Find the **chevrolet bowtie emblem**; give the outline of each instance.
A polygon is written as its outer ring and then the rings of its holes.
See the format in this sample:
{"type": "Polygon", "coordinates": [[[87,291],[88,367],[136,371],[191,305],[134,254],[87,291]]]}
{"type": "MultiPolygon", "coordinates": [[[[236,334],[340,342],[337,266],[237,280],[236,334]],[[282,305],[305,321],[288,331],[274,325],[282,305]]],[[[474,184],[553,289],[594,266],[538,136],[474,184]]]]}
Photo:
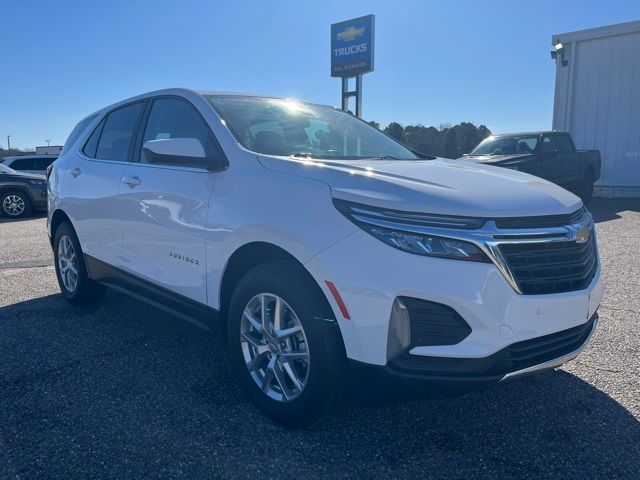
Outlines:
{"type": "Polygon", "coordinates": [[[588,228],[583,228],[576,233],[575,239],[576,243],[581,244],[585,243],[589,240],[590,232],[588,228]]]}

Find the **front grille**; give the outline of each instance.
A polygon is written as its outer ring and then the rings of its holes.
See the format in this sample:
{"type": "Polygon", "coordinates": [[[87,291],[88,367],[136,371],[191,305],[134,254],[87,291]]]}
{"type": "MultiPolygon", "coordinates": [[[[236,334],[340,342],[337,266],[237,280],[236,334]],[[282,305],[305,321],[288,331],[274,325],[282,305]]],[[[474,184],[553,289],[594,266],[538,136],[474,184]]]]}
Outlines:
{"type": "Polygon", "coordinates": [[[583,243],[578,243],[574,241],[566,241],[542,243],[526,243],[504,244],[500,245],[500,250],[505,259],[506,263],[522,293],[530,295],[560,293],[581,290],[587,288],[594,276],[597,269],[597,260],[594,231],[592,231],[587,242],[583,243]]]}
{"type": "Polygon", "coordinates": [[[580,221],[586,212],[586,210],[584,207],[570,214],[554,215],[526,217],[512,217],[499,218],[495,220],[496,227],[500,229],[531,229],[540,228],[561,227],[577,223],[580,221]]]}

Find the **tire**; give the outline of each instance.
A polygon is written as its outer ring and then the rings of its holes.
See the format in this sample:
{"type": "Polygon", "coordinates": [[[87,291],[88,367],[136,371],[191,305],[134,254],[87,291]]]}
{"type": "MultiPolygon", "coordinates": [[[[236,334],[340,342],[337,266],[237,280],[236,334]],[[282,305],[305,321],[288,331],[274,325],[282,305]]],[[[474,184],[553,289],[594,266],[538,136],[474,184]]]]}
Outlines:
{"type": "Polygon", "coordinates": [[[584,204],[588,203],[592,200],[593,196],[594,186],[595,180],[593,172],[589,169],[584,175],[581,187],[581,192],[580,196],[584,204]]]}
{"type": "Polygon", "coordinates": [[[106,290],[104,286],[93,281],[88,277],[84,255],[74,230],[67,221],[58,226],[55,232],[53,245],[54,255],[54,263],[58,282],[63,297],[70,303],[77,305],[88,305],[96,303],[102,299],[106,290]]]}
{"type": "Polygon", "coordinates": [[[229,309],[227,335],[231,363],[240,384],[248,396],[261,412],[276,422],[289,427],[298,428],[310,426],[317,423],[330,413],[342,394],[346,365],[346,356],[339,328],[321,291],[298,265],[283,262],[263,264],[248,272],[239,282],[232,296],[229,309]],[[281,330],[290,332],[299,325],[302,330],[279,341],[272,329],[270,339],[258,330],[245,313],[255,306],[265,305],[266,322],[275,321],[277,297],[280,299],[281,330]],[[271,365],[275,374],[270,379],[270,388],[266,394],[262,387],[271,365]],[[248,362],[258,356],[262,357],[255,363],[256,369],[250,373],[248,362]],[[269,350],[258,354],[256,343],[269,350]],[[300,358],[288,360],[293,355],[289,351],[300,358]],[[253,343],[247,341],[246,337],[251,337],[253,343]],[[298,385],[292,380],[297,377],[298,385]]]}
{"type": "Polygon", "coordinates": [[[4,216],[11,218],[20,218],[28,216],[32,212],[32,207],[30,199],[24,191],[18,190],[11,190],[3,192],[0,196],[0,210],[4,216]]]}

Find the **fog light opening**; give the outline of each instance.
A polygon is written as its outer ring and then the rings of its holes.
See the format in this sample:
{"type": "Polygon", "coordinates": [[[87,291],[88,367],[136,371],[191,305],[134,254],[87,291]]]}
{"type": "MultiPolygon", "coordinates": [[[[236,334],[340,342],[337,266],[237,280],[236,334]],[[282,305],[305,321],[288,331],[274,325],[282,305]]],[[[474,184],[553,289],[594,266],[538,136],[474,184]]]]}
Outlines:
{"type": "Polygon", "coordinates": [[[392,360],[407,350],[411,342],[411,334],[410,319],[408,310],[402,301],[397,297],[393,303],[390,316],[387,351],[387,361],[392,360]]]}

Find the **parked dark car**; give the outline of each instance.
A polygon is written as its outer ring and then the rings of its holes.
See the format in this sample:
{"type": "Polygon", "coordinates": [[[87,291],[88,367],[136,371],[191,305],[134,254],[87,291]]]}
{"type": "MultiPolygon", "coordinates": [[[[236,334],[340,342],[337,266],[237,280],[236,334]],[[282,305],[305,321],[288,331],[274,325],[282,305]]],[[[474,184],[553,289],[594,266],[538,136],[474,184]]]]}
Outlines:
{"type": "Polygon", "coordinates": [[[463,158],[475,162],[504,167],[529,173],[553,182],[578,195],[586,202],[593,197],[593,185],[600,178],[601,170],[601,156],[599,150],[577,150],[569,133],[563,132],[546,131],[540,132],[521,133],[494,135],[485,139],[468,154],[463,158]]]}
{"type": "Polygon", "coordinates": [[[46,210],[47,206],[47,182],[44,175],[22,173],[14,170],[0,163],[0,214],[6,216],[14,218],[22,217],[28,215],[32,212],[46,210]]]}
{"type": "Polygon", "coordinates": [[[0,161],[1,163],[19,172],[41,174],[45,174],[46,169],[58,158],[58,155],[23,155],[21,156],[16,156],[6,157],[0,161]]]}

